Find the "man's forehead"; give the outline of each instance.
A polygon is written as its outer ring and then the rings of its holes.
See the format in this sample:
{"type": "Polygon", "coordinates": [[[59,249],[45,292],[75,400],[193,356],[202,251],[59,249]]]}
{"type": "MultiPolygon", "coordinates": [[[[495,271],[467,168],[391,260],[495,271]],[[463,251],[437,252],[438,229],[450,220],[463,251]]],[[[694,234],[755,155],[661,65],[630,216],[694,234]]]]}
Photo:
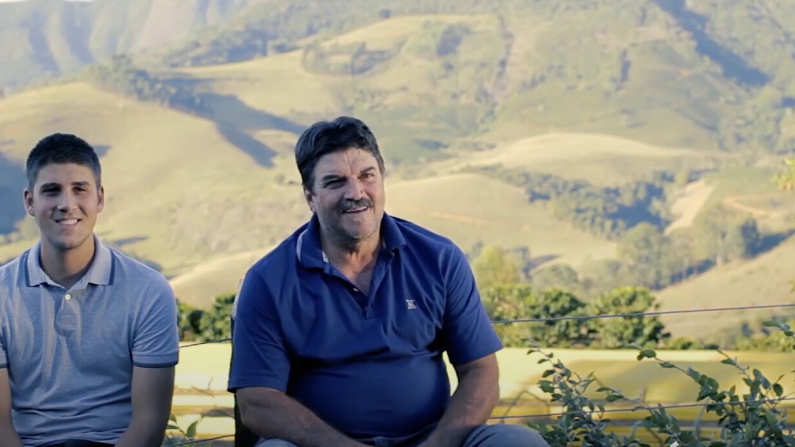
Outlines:
{"type": "Polygon", "coordinates": [[[39,169],[37,177],[37,183],[42,185],[45,184],[59,184],[66,183],[70,184],[79,183],[95,184],[94,172],[88,167],[83,165],[71,164],[49,164],[39,169]]]}
{"type": "Polygon", "coordinates": [[[376,158],[368,151],[359,149],[349,149],[349,150],[330,153],[325,155],[319,159],[316,168],[318,173],[325,173],[355,171],[362,171],[370,168],[374,168],[378,166],[376,158]]]}

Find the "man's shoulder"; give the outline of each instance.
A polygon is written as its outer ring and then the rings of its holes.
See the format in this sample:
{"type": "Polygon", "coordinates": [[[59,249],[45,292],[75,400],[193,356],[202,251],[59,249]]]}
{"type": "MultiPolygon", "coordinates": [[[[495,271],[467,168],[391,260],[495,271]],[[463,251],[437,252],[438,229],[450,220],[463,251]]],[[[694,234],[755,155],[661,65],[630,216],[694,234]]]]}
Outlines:
{"type": "Polygon", "coordinates": [[[24,273],[22,267],[30,250],[29,248],[21,254],[0,266],[0,299],[5,299],[10,296],[13,290],[17,287],[20,280],[20,276],[24,273]]]}
{"type": "Polygon", "coordinates": [[[117,248],[111,247],[106,245],[105,248],[109,251],[112,261],[112,265],[113,285],[124,287],[126,283],[148,284],[150,292],[154,288],[172,290],[167,278],[154,267],[125,253],[117,248]]]}
{"type": "Polygon", "coordinates": [[[293,266],[297,260],[298,241],[302,232],[306,229],[306,225],[302,225],[298,230],[286,238],[270,251],[249,267],[248,273],[256,273],[265,280],[270,277],[274,277],[277,272],[281,274],[293,266]]]}
{"type": "Polygon", "coordinates": [[[4,282],[11,278],[16,276],[20,270],[20,266],[22,265],[24,259],[30,251],[30,249],[24,250],[24,252],[17,256],[0,265],[0,281],[4,282]]]}
{"type": "Polygon", "coordinates": [[[401,234],[406,242],[406,246],[412,249],[427,252],[432,252],[438,256],[447,256],[461,252],[460,247],[453,241],[449,238],[409,220],[400,217],[390,216],[400,230],[401,234]]]}

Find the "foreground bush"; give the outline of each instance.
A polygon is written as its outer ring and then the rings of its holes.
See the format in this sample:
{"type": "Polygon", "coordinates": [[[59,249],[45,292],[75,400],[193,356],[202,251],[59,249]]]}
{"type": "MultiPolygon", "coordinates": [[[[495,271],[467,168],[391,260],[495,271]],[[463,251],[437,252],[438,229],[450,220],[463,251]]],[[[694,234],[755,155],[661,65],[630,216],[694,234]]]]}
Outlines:
{"type": "MultiPolygon", "coordinates": [[[[649,415],[636,423],[629,437],[610,432],[610,419],[604,417],[609,411],[584,395],[596,380],[592,374],[582,377],[549,354],[533,349],[529,354],[540,353],[543,357],[538,363],[549,363],[552,367],[544,372],[539,385],[544,392],[550,395],[552,402],[560,404],[563,409],[553,424],[530,422],[529,426],[539,431],[551,447],[578,446],[610,447],[629,446],[651,446],[637,439],[636,430],[641,427],[650,430],[665,446],[694,447],[756,447],[795,446],[795,438],[791,430],[786,429],[786,412],[779,407],[783,400],[789,400],[780,383],[783,376],[772,382],[758,369],[750,370],[721,352],[727,358],[721,362],[734,368],[744,377],[747,388],[741,395],[734,386],[724,391],[716,380],[690,368],[685,369],[671,362],[659,358],[653,349],[641,349],[637,360],[650,359],[657,361],[662,368],[675,369],[686,375],[699,385],[700,390],[694,401],[704,404],[706,412],[718,415],[719,433],[708,438],[689,430],[683,430],[679,421],[662,407],[653,407],[624,395],[619,390],[601,386],[597,391],[605,394],[605,402],[625,402],[633,405],[632,409],[644,411],[649,415]]],[[[771,322],[766,325],[777,327],[792,342],[795,334],[787,324],[771,322]]]]}

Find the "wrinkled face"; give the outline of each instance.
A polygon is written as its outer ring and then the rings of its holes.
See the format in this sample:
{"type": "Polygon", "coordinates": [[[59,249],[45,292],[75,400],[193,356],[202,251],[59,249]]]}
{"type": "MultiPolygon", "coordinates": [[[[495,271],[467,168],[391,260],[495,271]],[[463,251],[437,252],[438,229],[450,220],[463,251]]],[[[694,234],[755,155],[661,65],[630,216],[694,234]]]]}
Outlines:
{"type": "Polygon", "coordinates": [[[317,215],[323,231],[338,241],[355,242],[363,240],[378,234],[384,210],[385,197],[383,175],[374,156],[365,150],[352,148],[327,154],[318,160],[314,172],[314,180],[311,191],[305,191],[305,195],[310,208],[317,215]]]}
{"type": "Polygon", "coordinates": [[[65,251],[80,247],[92,237],[98,213],[102,211],[104,204],[104,191],[98,187],[93,171],[87,166],[69,163],[47,165],[40,169],[36,181],[31,190],[26,189],[24,195],[27,212],[34,217],[42,237],[42,243],[60,251],[65,251]]]}

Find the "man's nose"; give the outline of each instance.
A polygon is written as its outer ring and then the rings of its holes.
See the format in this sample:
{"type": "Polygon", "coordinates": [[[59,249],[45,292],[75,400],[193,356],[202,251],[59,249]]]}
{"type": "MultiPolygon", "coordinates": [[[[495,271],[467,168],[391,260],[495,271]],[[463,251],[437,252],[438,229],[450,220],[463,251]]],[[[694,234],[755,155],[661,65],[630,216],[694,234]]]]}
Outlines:
{"type": "Polygon", "coordinates": [[[63,211],[70,211],[76,207],[77,203],[76,197],[70,192],[65,192],[60,195],[58,205],[59,209],[63,211]]]}
{"type": "Polygon", "coordinates": [[[353,179],[346,184],[345,199],[356,201],[360,200],[365,196],[364,191],[363,184],[357,179],[353,179]]]}

